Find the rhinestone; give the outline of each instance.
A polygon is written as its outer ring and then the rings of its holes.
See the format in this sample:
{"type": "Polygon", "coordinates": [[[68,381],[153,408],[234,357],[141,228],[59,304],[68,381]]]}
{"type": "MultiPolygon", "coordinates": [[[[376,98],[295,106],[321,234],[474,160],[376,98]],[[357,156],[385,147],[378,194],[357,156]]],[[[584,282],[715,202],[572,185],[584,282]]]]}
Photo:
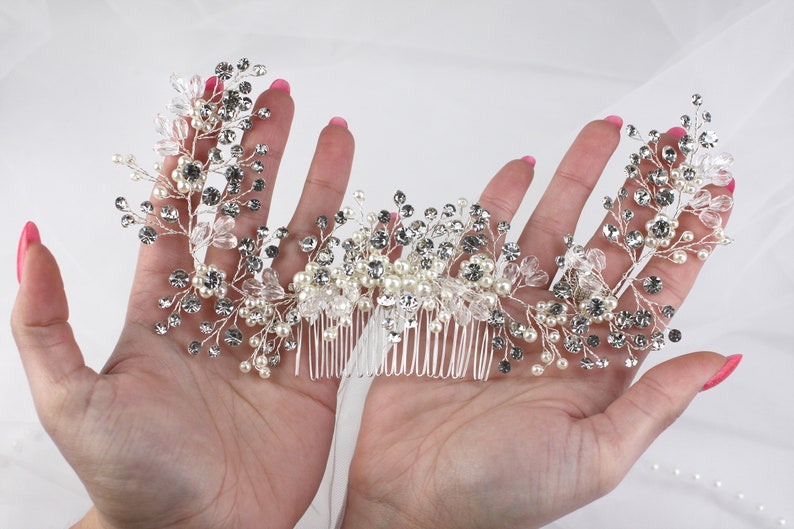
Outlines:
{"type": "Polygon", "coordinates": [[[651,225],[651,230],[652,234],[656,237],[661,239],[665,239],[671,236],[671,227],[669,222],[665,219],[659,219],[651,225]]]}
{"type": "Polygon", "coordinates": [[[645,335],[639,334],[634,336],[634,345],[638,348],[643,349],[647,347],[648,345],[648,339],[645,335]]]}
{"type": "Polygon", "coordinates": [[[264,107],[259,109],[258,109],[256,113],[257,117],[264,120],[270,118],[271,114],[271,110],[268,108],[264,107]]]}
{"type": "Polygon", "coordinates": [[[261,201],[257,199],[252,199],[248,201],[247,206],[250,211],[257,211],[261,209],[261,201]]]}
{"type": "Polygon", "coordinates": [[[596,335],[591,335],[587,337],[586,342],[588,346],[588,347],[593,348],[598,347],[600,344],[600,338],[596,335]]]}
{"type": "Polygon", "coordinates": [[[625,209],[623,213],[623,217],[626,222],[630,221],[634,218],[634,214],[633,210],[629,209],[625,209]]]}
{"type": "Polygon", "coordinates": [[[166,309],[172,306],[173,302],[173,298],[167,296],[165,297],[161,297],[158,301],[158,307],[162,309],[166,309]]]}
{"type": "Polygon", "coordinates": [[[670,329],[668,332],[668,339],[672,342],[679,342],[682,338],[682,333],[680,330],[676,329],[670,329]]]}
{"type": "Polygon", "coordinates": [[[610,210],[614,207],[614,202],[612,198],[608,196],[605,196],[602,200],[602,204],[605,210],[610,210]]]}
{"type": "Polygon", "coordinates": [[[406,197],[405,193],[402,193],[404,192],[397,190],[393,196],[394,203],[398,206],[400,206],[405,203],[406,197]]]}
{"type": "Polygon", "coordinates": [[[411,229],[402,226],[396,230],[395,235],[395,241],[399,244],[405,246],[410,244],[413,240],[415,234],[411,229]]]}
{"type": "Polygon", "coordinates": [[[421,256],[425,256],[432,250],[434,245],[431,239],[424,238],[418,241],[414,249],[417,254],[421,256]]]}
{"type": "Polygon", "coordinates": [[[579,336],[570,334],[566,336],[563,344],[566,350],[571,353],[578,353],[583,349],[583,345],[582,338],[579,336]]]}
{"type": "Polygon", "coordinates": [[[388,245],[389,239],[388,233],[384,230],[375,230],[370,238],[370,244],[373,248],[378,250],[383,249],[388,245]]]}
{"type": "Polygon", "coordinates": [[[662,153],[663,158],[667,163],[672,165],[677,159],[677,152],[673,147],[668,145],[663,148],[662,153]]]}
{"type": "Polygon", "coordinates": [[[467,267],[464,269],[463,274],[464,278],[471,282],[475,282],[480,280],[484,275],[484,271],[482,267],[478,264],[473,263],[469,263],[467,267]]]}
{"type": "Polygon", "coordinates": [[[648,311],[644,309],[641,309],[636,311],[633,317],[634,323],[637,327],[643,329],[649,327],[651,324],[653,319],[652,314],[648,311]]]}
{"type": "Polygon", "coordinates": [[[629,179],[633,179],[637,178],[640,174],[639,168],[635,165],[631,164],[625,167],[624,170],[626,174],[629,179]]]}
{"type": "Polygon", "coordinates": [[[718,137],[714,131],[709,130],[701,133],[698,139],[700,145],[706,148],[713,148],[718,141],[718,137]]]}
{"type": "Polygon", "coordinates": [[[182,321],[181,316],[177,313],[171,313],[173,314],[169,315],[168,321],[169,327],[178,327],[181,325],[182,321]]]}
{"type": "Polygon", "coordinates": [[[669,174],[666,170],[659,168],[648,172],[648,181],[653,184],[657,186],[661,186],[667,184],[669,180],[669,174]]]}
{"type": "Polygon", "coordinates": [[[199,298],[193,294],[185,296],[181,302],[181,306],[184,311],[190,314],[198,312],[201,308],[201,302],[199,298]]]}
{"type": "Polygon", "coordinates": [[[661,279],[657,276],[651,276],[648,277],[643,280],[643,289],[649,294],[655,294],[660,292],[663,287],[663,283],[661,279]]]}
{"type": "Polygon", "coordinates": [[[210,206],[214,206],[220,203],[222,197],[221,192],[217,189],[213,187],[208,187],[203,190],[202,195],[202,201],[205,205],[210,206]]]}
{"type": "Polygon", "coordinates": [[[207,335],[212,333],[213,331],[213,325],[211,322],[205,321],[199,325],[199,329],[201,333],[207,335]]]}
{"type": "Polygon", "coordinates": [[[617,226],[610,224],[605,224],[603,227],[602,232],[607,239],[612,242],[616,242],[619,234],[619,230],[617,226]]]}
{"type": "Polygon", "coordinates": [[[139,231],[138,236],[140,240],[143,244],[150,245],[154,243],[157,240],[158,236],[157,232],[150,226],[143,226],[139,231]]]}
{"type": "Polygon", "coordinates": [[[382,277],[385,271],[383,263],[379,260],[374,260],[369,262],[367,266],[367,273],[370,277],[374,279],[378,279],[382,277]]]}
{"type": "Polygon", "coordinates": [[[595,317],[602,315],[606,312],[605,303],[603,299],[599,297],[592,297],[586,304],[586,311],[590,316],[595,317]]]}
{"type": "Polygon", "coordinates": [[[592,370],[595,364],[593,360],[588,357],[584,357],[586,358],[582,358],[580,362],[580,366],[585,370],[592,370]]]}
{"type": "Polygon", "coordinates": [[[268,245],[264,250],[265,256],[272,259],[278,256],[279,252],[279,247],[274,245],[268,245]]]}
{"type": "Polygon", "coordinates": [[[188,286],[190,281],[189,274],[185,270],[179,269],[175,269],[169,277],[169,282],[173,287],[178,288],[184,288],[188,286]]]}
{"type": "Polygon", "coordinates": [[[494,350],[500,350],[505,348],[506,342],[504,338],[500,336],[497,336],[492,339],[491,345],[494,350]]]}
{"type": "Polygon", "coordinates": [[[566,299],[571,297],[573,293],[572,285],[566,281],[562,280],[553,285],[553,292],[556,297],[560,299],[566,299]]]}
{"type": "Polygon", "coordinates": [[[120,211],[128,211],[129,209],[129,205],[125,197],[118,197],[115,201],[115,207],[120,211]]]}
{"type": "Polygon", "coordinates": [[[201,342],[195,341],[191,341],[189,344],[187,349],[189,354],[195,356],[199,354],[201,350],[201,342]]]}
{"type": "Polygon", "coordinates": [[[571,318],[570,325],[572,332],[573,332],[579,335],[584,335],[589,331],[589,327],[590,323],[588,317],[581,315],[577,315],[571,318]]]}
{"type": "Polygon", "coordinates": [[[271,367],[275,367],[279,365],[281,360],[281,358],[280,354],[276,353],[268,357],[268,365],[271,367]]]}
{"type": "Polygon", "coordinates": [[[661,189],[656,193],[655,199],[658,205],[662,207],[670,206],[675,201],[675,196],[671,189],[661,189]]]}
{"type": "Polygon", "coordinates": [[[657,143],[660,139],[660,134],[657,130],[653,129],[653,130],[649,131],[648,135],[649,139],[650,142],[657,143]]]}
{"type": "Polygon", "coordinates": [[[121,221],[122,227],[126,228],[135,223],[135,219],[132,215],[128,214],[126,214],[121,217],[121,221]]]}
{"type": "Polygon", "coordinates": [[[651,347],[652,351],[657,351],[662,350],[665,346],[664,334],[660,331],[654,331],[651,336],[651,347]]]}
{"type": "Polygon", "coordinates": [[[642,247],[644,243],[644,237],[640,231],[636,230],[631,230],[626,236],[626,242],[628,246],[634,249],[638,249],[642,247]]]}
{"type": "Polygon", "coordinates": [[[626,344],[626,337],[624,333],[615,331],[611,331],[607,337],[607,341],[612,347],[617,348],[623,348],[626,344]]]}
{"type": "Polygon", "coordinates": [[[680,118],[680,122],[683,127],[687,129],[689,128],[691,124],[691,120],[690,116],[686,115],[682,115],[680,118]]]}
{"type": "Polygon", "coordinates": [[[165,335],[168,331],[168,324],[165,322],[157,322],[154,327],[154,332],[159,335],[165,335]]]}
{"type": "Polygon", "coordinates": [[[219,346],[217,345],[212,345],[208,350],[208,356],[211,358],[216,358],[221,354],[221,350],[219,346]]]}
{"type": "Polygon", "coordinates": [[[633,324],[633,316],[631,312],[625,310],[618,312],[615,316],[615,324],[619,329],[623,330],[627,330],[631,328],[633,324]]]}
{"type": "Polygon", "coordinates": [[[495,328],[499,329],[504,327],[505,321],[505,317],[504,313],[500,310],[492,310],[487,320],[488,324],[495,328]]]}
{"type": "Polygon", "coordinates": [[[671,305],[667,305],[662,308],[662,315],[668,318],[672,318],[676,312],[674,307],[670,306],[671,305]]]}
{"type": "Polygon", "coordinates": [[[639,132],[637,128],[633,125],[632,124],[628,124],[625,129],[628,136],[632,138],[638,138],[639,136],[639,132]]]}
{"type": "Polygon", "coordinates": [[[227,316],[231,315],[234,309],[234,304],[230,299],[226,298],[220,298],[216,301],[214,309],[216,313],[220,316],[227,316]]]}
{"type": "Polygon", "coordinates": [[[308,253],[314,250],[317,246],[317,238],[314,236],[307,236],[299,242],[300,249],[304,252],[308,253]]]}
{"type": "Polygon", "coordinates": [[[319,251],[316,258],[317,262],[321,265],[326,266],[332,264],[334,260],[334,256],[332,251],[326,248],[319,251]]]}
{"type": "Polygon", "coordinates": [[[691,136],[687,134],[680,138],[678,144],[680,149],[683,154],[687,155],[691,153],[695,150],[695,140],[691,136]]]}
{"type": "Polygon", "coordinates": [[[414,296],[409,294],[405,294],[400,297],[399,304],[400,308],[405,312],[412,313],[419,309],[420,305],[419,300],[414,296]]]}
{"type": "Polygon", "coordinates": [[[228,202],[221,207],[221,213],[226,216],[233,218],[236,218],[241,212],[239,204],[228,202]]]}
{"type": "Polygon", "coordinates": [[[639,361],[637,357],[633,355],[629,355],[624,362],[624,365],[629,368],[635,367],[638,365],[639,361]]]}
{"type": "Polygon", "coordinates": [[[215,270],[211,270],[203,277],[203,284],[206,288],[214,290],[222,286],[223,280],[221,273],[215,270]]]}
{"type": "Polygon", "coordinates": [[[202,174],[202,169],[201,165],[195,162],[184,164],[181,172],[184,179],[189,182],[195,182],[201,178],[202,174]]]}
{"type": "Polygon", "coordinates": [[[509,361],[505,359],[502,359],[498,364],[498,369],[499,373],[504,374],[505,374],[509,373],[511,369],[511,365],[509,361]]]}
{"type": "Polygon", "coordinates": [[[415,210],[413,206],[406,204],[401,206],[400,210],[400,214],[401,216],[406,218],[410,217],[414,214],[415,210]]]}
{"type": "Polygon", "coordinates": [[[285,351],[294,351],[297,347],[297,341],[291,338],[284,340],[282,346],[285,351]]]}
{"type": "Polygon", "coordinates": [[[454,254],[454,250],[455,248],[453,244],[449,242],[445,242],[440,244],[438,248],[436,253],[439,258],[446,260],[450,259],[454,254]]]}
{"type": "Polygon", "coordinates": [[[644,189],[637,189],[634,194],[634,199],[637,204],[641,206],[646,206],[650,204],[651,198],[650,193],[644,189]]]}
{"type": "Polygon", "coordinates": [[[169,205],[164,205],[161,209],[160,215],[165,222],[173,223],[177,221],[179,217],[179,213],[177,209],[173,206],[169,205]]]}
{"type": "Polygon", "coordinates": [[[601,358],[596,361],[595,365],[600,369],[602,369],[608,367],[609,363],[609,359],[607,358],[601,358]]]}
{"type": "Polygon", "coordinates": [[[318,228],[322,230],[326,228],[327,228],[329,221],[328,217],[324,215],[320,215],[315,219],[315,224],[318,228]]]}
{"type": "Polygon", "coordinates": [[[693,94],[691,98],[691,102],[694,106],[698,106],[702,105],[702,101],[703,99],[701,95],[696,93],[694,94],[693,94]]]}
{"type": "Polygon", "coordinates": [[[289,234],[288,229],[285,227],[279,227],[275,232],[275,234],[276,238],[281,239],[285,239],[289,234]]]}
{"type": "Polygon", "coordinates": [[[224,336],[224,342],[228,345],[234,347],[241,345],[243,341],[243,335],[239,328],[231,327],[225,331],[224,336]]]}
{"type": "Polygon", "coordinates": [[[639,154],[641,158],[646,159],[650,159],[652,156],[652,150],[647,145],[643,145],[639,150],[639,154]]]}
{"type": "Polygon", "coordinates": [[[524,357],[524,352],[522,348],[517,346],[513,346],[510,352],[510,356],[515,360],[519,361],[523,359],[524,357]]]}
{"type": "Polygon", "coordinates": [[[483,246],[481,239],[477,236],[472,235],[468,235],[463,238],[462,243],[462,248],[464,252],[469,253],[474,253],[478,251],[481,246],[483,246]]]}
{"type": "Polygon", "coordinates": [[[324,286],[330,283],[331,278],[330,273],[328,268],[322,267],[315,272],[313,279],[314,283],[320,286],[324,286]]]}
{"type": "Polygon", "coordinates": [[[240,240],[237,246],[238,251],[244,256],[249,256],[253,254],[256,250],[256,244],[254,240],[246,237],[240,240]]]}
{"type": "Polygon", "coordinates": [[[520,255],[520,249],[517,243],[513,242],[508,242],[503,245],[502,251],[502,255],[506,261],[513,261],[517,259],[520,255]]]}

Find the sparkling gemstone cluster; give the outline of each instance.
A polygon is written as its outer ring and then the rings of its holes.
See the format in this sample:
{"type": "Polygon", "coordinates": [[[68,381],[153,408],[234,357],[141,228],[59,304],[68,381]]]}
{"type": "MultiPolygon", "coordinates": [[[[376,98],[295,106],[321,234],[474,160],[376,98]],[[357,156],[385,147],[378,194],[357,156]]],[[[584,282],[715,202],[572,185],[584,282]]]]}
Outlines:
{"type": "Polygon", "coordinates": [[[540,376],[550,365],[565,370],[573,357],[585,370],[607,367],[612,352],[622,352],[627,367],[638,364],[637,352],[662,348],[666,341],[680,341],[680,331],[666,327],[676,308],[653,301],[664,288],[664,278],[640,273],[651,257],[682,264],[692,255],[705,260],[716,245],[730,243],[722,228],[721,214],[733,205],[728,195],[713,196],[704,186],[730,183],[731,155],[710,153],[718,139],[713,131],[702,130],[712,117],[701,109],[701,96],[693,96],[694,116],[681,117],[687,132],[676,148],[658,146],[661,135],[652,130],[645,141],[633,125],[627,127],[628,135],[643,142],[625,170],[636,191],[620,188],[616,197],[603,199],[610,220],[602,226],[603,237],[631,257],[631,267],[614,286],[603,279],[608,260],[604,250],[579,246],[570,235],[563,236],[557,270],[551,274],[539,268],[539,260],[508,239],[509,222],[493,218],[486,208],[462,199],[418,212],[398,190],[389,209],[367,211],[364,191],[353,192],[353,202],[330,216],[317,215],[314,233],[291,236],[287,228],[260,226],[247,235],[234,231],[240,216],[254,216],[261,207],[267,146],[259,143],[247,152],[239,141],[256,119],[268,120],[271,110],[253,107],[251,80],[266,73],[265,68],[242,59],[236,63],[218,63],[214,83],[173,75],[170,82],[177,94],[168,106],[173,117],[156,116],[155,129],[161,137],[153,149],[163,157],[173,157],[173,163],[157,162],[151,172],[140,167],[132,155],[116,155],[113,161],[132,170],[132,178],[154,183],[153,197],[134,209],[123,196],[115,201],[124,227],[137,226],[140,241],[148,246],[164,236],[185,237],[193,263],[191,269],[175,268],[166,279],[171,290],[156,301],[166,316],[154,323],[155,333],[166,334],[187,319],[196,320],[197,337],[185,345],[188,354],[218,356],[226,348],[243,349],[240,370],[268,378],[285,354],[309,354],[310,366],[326,360],[336,368],[314,369],[310,376],[338,376],[351,358],[357,340],[374,329],[382,335],[382,350],[372,352],[392,362],[392,368],[377,367],[367,372],[487,378],[493,365],[502,375],[511,371],[514,363],[530,357],[530,373],[540,376]],[[278,277],[278,253],[286,238],[306,255],[306,265],[289,279],[278,277]],[[693,215],[707,228],[706,236],[680,230],[680,216],[693,215]],[[643,227],[631,222],[639,208],[653,209],[643,227]],[[395,362],[398,354],[425,357],[409,366],[395,362]],[[217,141],[205,157],[199,148],[205,138],[217,141]],[[223,264],[206,261],[224,251],[223,264]],[[630,307],[618,301],[633,292],[630,307]]]}

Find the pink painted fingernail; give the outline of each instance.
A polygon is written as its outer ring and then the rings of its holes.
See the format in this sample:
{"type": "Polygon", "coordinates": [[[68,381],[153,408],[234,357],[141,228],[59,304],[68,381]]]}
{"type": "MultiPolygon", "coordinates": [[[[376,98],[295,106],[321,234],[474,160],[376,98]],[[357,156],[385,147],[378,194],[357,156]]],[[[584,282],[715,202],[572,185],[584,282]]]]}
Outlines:
{"type": "Polygon", "coordinates": [[[18,282],[21,282],[23,268],[26,253],[31,243],[37,243],[41,242],[41,239],[39,231],[36,225],[32,222],[27,222],[24,227],[18,244],[17,263],[17,276],[18,282]]]}
{"type": "Polygon", "coordinates": [[[735,179],[732,179],[726,186],[727,189],[733,194],[735,190],[735,179]]]}
{"type": "Polygon", "coordinates": [[[676,139],[680,139],[685,135],[687,134],[687,130],[681,127],[673,127],[667,131],[667,134],[674,136],[676,139]]]}
{"type": "Polygon", "coordinates": [[[271,84],[270,88],[283,91],[289,94],[291,90],[290,84],[285,80],[281,79],[277,79],[271,84]]]}
{"type": "Polygon", "coordinates": [[[621,129],[623,125],[623,119],[620,117],[616,115],[612,115],[605,117],[604,120],[615,125],[618,129],[621,129]]]}
{"type": "Polygon", "coordinates": [[[347,129],[348,128],[348,124],[346,120],[344,118],[336,116],[337,117],[334,117],[330,120],[329,125],[334,125],[343,127],[347,129]]]}
{"type": "Polygon", "coordinates": [[[219,81],[216,76],[211,76],[213,77],[209,77],[205,83],[205,91],[213,92],[217,89],[222,90],[223,88],[223,83],[219,81]]]}
{"type": "Polygon", "coordinates": [[[727,357],[725,363],[721,369],[708,381],[704,385],[701,389],[702,392],[710,389],[719,384],[729,377],[737,367],[744,356],[740,354],[736,354],[727,357]]]}
{"type": "Polygon", "coordinates": [[[526,162],[533,167],[535,167],[536,161],[536,159],[532,156],[527,155],[527,156],[522,157],[521,159],[526,162]]]}

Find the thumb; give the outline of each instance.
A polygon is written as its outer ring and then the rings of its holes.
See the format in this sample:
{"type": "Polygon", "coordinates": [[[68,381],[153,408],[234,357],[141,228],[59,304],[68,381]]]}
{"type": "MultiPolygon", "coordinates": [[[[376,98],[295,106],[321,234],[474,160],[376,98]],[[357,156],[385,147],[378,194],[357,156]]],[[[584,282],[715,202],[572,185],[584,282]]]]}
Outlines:
{"type": "Polygon", "coordinates": [[[736,368],[742,357],[738,355],[727,357],[711,352],[698,352],[674,358],[651,369],[600,415],[593,417],[594,420],[606,420],[609,429],[598,428],[603,433],[607,433],[603,446],[611,448],[614,452],[611,459],[615,465],[611,470],[616,473],[614,477],[623,476],[657,437],[680,416],[699,392],[711,388],[726,378],[736,368]]]}
{"type": "Polygon", "coordinates": [[[11,317],[11,327],[27,376],[39,417],[46,428],[50,429],[56,426],[53,421],[59,417],[73,394],[71,389],[88,377],[97,375],[87,368],[68,321],[68,306],[60,271],[52,254],[41,243],[39,232],[35,224],[28,222],[23,230],[19,245],[18,268],[20,287],[11,317]]]}

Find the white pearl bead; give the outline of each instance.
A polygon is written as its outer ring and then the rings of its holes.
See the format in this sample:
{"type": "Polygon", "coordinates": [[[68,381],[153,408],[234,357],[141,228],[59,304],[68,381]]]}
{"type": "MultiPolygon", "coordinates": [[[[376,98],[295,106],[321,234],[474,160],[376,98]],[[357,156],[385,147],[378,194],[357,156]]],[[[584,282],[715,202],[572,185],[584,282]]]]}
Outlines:
{"type": "Polygon", "coordinates": [[[443,329],[443,325],[440,321],[436,320],[434,320],[430,322],[429,326],[429,330],[433,333],[439,333],[443,329]]]}
{"type": "Polygon", "coordinates": [[[492,287],[493,283],[493,278],[488,275],[484,275],[478,282],[480,286],[484,289],[488,289],[492,287]]]}
{"type": "Polygon", "coordinates": [[[553,327],[557,325],[557,318],[553,316],[548,316],[546,319],[546,323],[549,327],[553,327]]]}
{"type": "Polygon", "coordinates": [[[240,363],[239,368],[242,373],[248,373],[251,371],[252,367],[251,363],[248,361],[244,361],[240,363]]]}
{"type": "Polygon", "coordinates": [[[564,358],[559,358],[556,363],[557,367],[562,370],[567,369],[567,368],[569,364],[568,360],[564,358]]]}
{"type": "Polygon", "coordinates": [[[483,294],[483,301],[486,306],[490,308],[496,305],[497,299],[496,295],[490,292],[487,292],[483,294]]]}
{"type": "Polygon", "coordinates": [[[545,370],[543,365],[537,364],[533,364],[531,368],[531,374],[535,376],[541,376],[545,370]]]}
{"type": "Polygon", "coordinates": [[[364,202],[365,198],[365,192],[361,190],[357,190],[353,192],[353,197],[356,202],[360,203],[364,202]]]}
{"type": "Polygon", "coordinates": [[[677,264],[682,264],[686,262],[687,258],[687,253],[682,250],[676,250],[671,256],[672,261],[677,264]]]}
{"type": "Polygon", "coordinates": [[[261,339],[257,336],[253,336],[248,340],[249,345],[253,348],[258,348],[261,343],[261,339]]]}
{"type": "Polygon", "coordinates": [[[274,330],[277,336],[282,338],[286,338],[290,334],[290,330],[289,325],[283,322],[279,322],[274,326],[274,330]]]}
{"type": "Polygon", "coordinates": [[[259,375],[262,379],[266,379],[270,378],[271,374],[271,371],[269,367],[262,367],[262,368],[257,371],[259,371],[259,375]]]}
{"type": "Polygon", "coordinates": [[[451,317],[450,313],[446,312],[440,312],[438,315],[438,320],[442,322],[443,323],[447,323],[450,321],[451,317]]]}
{"type": "Polygon", "coordinates": [[[268,363],[268,360],[266,356],[262,355],[255,357],[255,359],[254,364],[257,369],[260,369],[264,367],[267,367],[268,363]]]}
{"type": "Polygon", "coordinates": [[[359,300],[357,304],[360,311],[366,312],[371,311],[373,308],[373,303],[371,299],[367,297],[364,297],[359,299],[359,300]]]}
{"type": "Polygon", "coordinates": [[[328,341],[332,341],[336,339],[337,337],[337,329],[332,327],[333,328],[328,328],[323,331],[323,340],[328,341]]]}
{"type": "Polygon", "coordinates": [[[510,294],[511,286],[510,281],[504,278],[501,278],[494,282],[494,291],[497,295],[502,296],[506,296],[510,294]]]}
{"type": "Polygon", "coordinates": [[[709,253],[708,250],[702,249],[697,252],[697,256],[699,260],[705,260],[709,257],[709,253]]]}
{"type": "Polygon", "coordinates": [[[243,318],[248,318],[250,315],[250,309],[246,307],[242,307],[238,310],[238,314],[243,318]]]}
{"type": "Polygon", "coordinates": [[[153,194],[154,198],[161,200],[166,198],[168,194],[167,190],[164,187],[160,186],[156,186],[153,191],[153,194]]]}
{"type": "Polygon", "coordinates": [[[528,328],[523,334],[523,339],[526,341],[531,343],[536,341],[538,337],[538,333],[534,329],[528,328]]]}
{"type": "Polygon", "coordinates": [[[684,242],[690,242],[694,239],[694,235],[692,231],[686,230],[681,235],[681,241],[684,242]]]}
{"type": "Polygon", "coordinates": [[[553,343],[557,343],[560,339],[560,334],[558,331],[554,330],[549,333],[549,338],[548,336],[549,341],[553,343]]]}
{"type": "Polygon", "coordinates": [[[553,355],[554,354],[549,351],[544,351],[540,356],[540,360],[545,364],[549,364],[553,359],[553,355]]]}

